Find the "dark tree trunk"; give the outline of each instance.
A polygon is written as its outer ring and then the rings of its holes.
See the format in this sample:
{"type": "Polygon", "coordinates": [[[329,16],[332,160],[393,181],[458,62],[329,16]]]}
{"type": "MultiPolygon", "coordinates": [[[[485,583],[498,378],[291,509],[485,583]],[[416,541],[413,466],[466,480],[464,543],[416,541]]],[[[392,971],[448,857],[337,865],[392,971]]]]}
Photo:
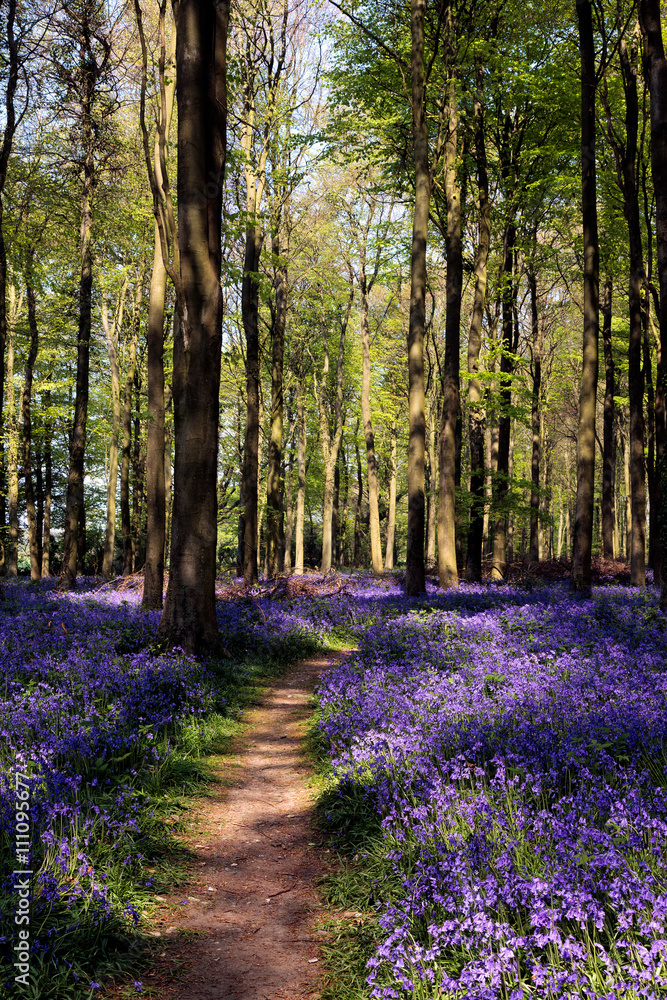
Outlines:
{"type": "Polygon", "coordinates": [[[527,275],[530,289],[533,365],[533,377],[531,411],[532,447],[531,470],[530,527],[529,560],[533,562],[539,562],[539,523],[540,489],[540,436],[541,426],[540,401],[542,366],[542,341],[538,310],[536,275],[532,267],[527,275]]]}
{"type": "Polygon", "coordinates": [[[266,557],[268,578],[274,579],[280,571],[280,530],[282,507],[283,402],[283,366],[287,304],[287,266],[282,257],[279,233],[275,232],[272,241],[272,252],[276,262],[274,283],[275,297],[271,333],[272,344],[271,423],[268,460],[267,491],[267,512],[266,557]]]}
{"type": "Polygon", "coordinates": [[[430,200],[430,173],[428,139],[428,125],[425,114],[425,65],[424,61],[425,31],[424,23],[426,0],[411,0],[411,76],[415,186],[411,267],[411,286],[408,343],[409,409],[408,495],[407,551],[406,562],[406,594],[414,596],[425,592],[424,541],[425,513],[424,478],[425,432],[425,412],[423,348],[425,327],[426,254],[430,200]]]}
{"type": "Polygon", "coordinates": [[[660,0],[639,0],[639,18],[644,41],[644,60],[650,90],[652,175],[656,201],[656,236],[658,273],[660,300],[660,364],[657,372],[655,402],[656,438],[656,506],[660,516],[659,521],[661,568],[661,607],[667,608],[667,573],[663,570],[667,562],[667,515],[666,506],[667,490],[665,486],[667,457],[667,417],[665,404],[667,361],[667,67],[662,34],[660,0]]]}
{"type": "Polygon", "coordinates": [[[74,587],[78,568],[79,545],[85,545],[85,536],[80,539],[79,532],[83,486],[89,390],[89,367],[92,295],[92,197],[95,180],[94,133],[92,115],[97,76],[95,63],[89,56],[90,30],[88,5],[84,5],[81,29],[80,71],[81,77],[81,91],[80,104],[82,125],[83,177],[80,205],[80,253],[81,265],[79,285],[79,309],[76,390],[74,417],[71,439],[66,499],[63,559],[60,577],[61,588],[69,589],[74,587]]]}
{"type": "Polygon", "coordinates": [[[218,644],[219,636],[215,610],[215,575],[216,571],[218,419],[222,324],[221,251],[222,194],[226,153],[226,117],[227,113],[226,52],[229,0],[219,0],[216,5],[181,0],[177,14],[178,183],[180,265],[183,301],[178,336],[174,342],[173,395],[175,430],[174,500],[169,583],[158,633],[192,653],[201,653],[218,644]]]}
{"type": "Polygon", "coordinates": [[[614,556],[613,534],[614,530],[614,469],[615,463],[614,424],[615,369],[613,360],[611,323],[612,319],[612,304],[613,288],[612,279],[608,278],[605,283],[602,296],[603,342],[605,369],[605,386],[603,436],[603,479],[602,502],[602,531],[603,557],[611,560],[614,556]]]}
{"type": "Polygon", "coordinates": [[[577,463],[577,496],[573,551],[572,586],[582,594],[590,594],[595,468],[595,418],[598,371],[599,310],[599,255],[596,188],[595,117],[595,94],[596,90],[595,53],[591,1],[577,0],[581,64],[581,119],[582,201],[584,256],[584,319],[582,372],[579,399],[579,409],[577,463]]]}

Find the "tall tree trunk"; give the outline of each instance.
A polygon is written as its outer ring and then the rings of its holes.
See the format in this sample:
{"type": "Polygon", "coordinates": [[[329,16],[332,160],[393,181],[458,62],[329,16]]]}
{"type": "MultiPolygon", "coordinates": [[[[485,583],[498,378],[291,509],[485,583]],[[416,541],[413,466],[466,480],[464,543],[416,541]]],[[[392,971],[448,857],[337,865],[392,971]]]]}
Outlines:
{"type": "Polygon", "coordinates": [[[650,310],[651,306],[648,295],[642,294],[642,333],[643,373],[646,390],[646,424],[647,442],[646,471],[648,484],[649,506],[650,513],[649,524],[648,561],[654,572],[654,582],[660,583],[660,568],[658,537],[656,530],[656,512],[658,505],[656,494],[655,453],[655,393],[649,336],[650,310]],[[656,573],[659,578],[655,581],[656,573]]]}
{"type": "Polygon", "coordinates": [[[297,388],[297,470],[298,480],[296,510],[295,543],[295,554],[294,571],[295,575],[302,575],[304,570],[304,525],[306,478],[306,437],[307,431],[304,392],[303,382],[299,381],[297,388]]]}
{"type": "Polygon", "coordinates": [[[590,594],[595,468],[595,419],[598,371],[599,311],[599,257],[596,182],[595,121],[595,97],[596,87],[595,54],[591,0],[577,0],[581,63],[581,122],[582,200],[584,256],[584,322],[581,383],[580,387],[577,462],[577,497],[573,552],[572,583],[574,589],[583,594],[590,594]]]}
{"type": "Polygon", "coordinates": [[[378,480],[373,427],[370,400],[370,381],[371,371],[369,309],[365,270],[362,269],[360,290],[361,296],[362,369],[361,409],[366,447],[371,555],[372,570],[376,574],[382,574],[383,570],[380,529],[378,480]]]}
{"type": "Polygon", "coordinates": [[[3,217],[4,210],[3,197],[7,174],[7,170],[16,128],[16,118],[14,102],[18,82],[19,64],[19,41],[15,32],[17,0],[7,0],[6,13],[7,64],[3,67],[6,73],[4,119],[4,126],[0,151],[0,533],[4,534],[6,523],[4,436],[4,414],[3,410],[5,386],[5,361],[7,330],[7,256],[4,238],[3,217]]]}
{"type": "Polygon", "coordinates": [[[447,588],[458,583],[456,540],[456,502],[457,424],[460,418],[460,389],[459,380],[461,302],[463,275],[463,263],[461,233],[461,193],[458,177],[458,114],[455,77],[450,49],[453,38],[453,28],[451,20],[451,4],[447,6],[448,13],[445,28],[448,40],[449,69],[446,132],[444,174],[447,217],[446,236],[446,336],[440,434],[438,528],[438,563],[440,588],[447,588]]]}
{"type": "Polygon", "coordinates": [[[33,374],[39,346],[39,334],[36,315],[35,293],[32,278],[32,252],[31,250],[27,280],[27,297],[30,334],[30,346],[26,361],[22,402],[23,430],[23,460],[25,491],[28,525],[31,582],[38,582],[41,576],[34,486],[33,482],[31,446],[32,442],[31,413],[33,374]]]}
{"type": "Polygon", "coordinates": [[[279,231],[277,228],[272,237],[272,251],[275,262],[274,292],[275,298],[271,329],[272,351],[271,382],[271,421],[268,460],[267,487],[267,518],[266,555],[267,575],[269,579],[275,578],[280,571],[280,526],[283,502],[282,490],[283,424],[283,367],[287,305],[287,265],[283,255],[285,248],[281,246],[279,231]]]}
{"type": "Polygon", "coordinates": [[[102,323],[105,334],[110,365],[111,380],[112,427],[109,451],[109,480],[107,490],[107,514],[102,569],[102,574],[107,580],[112,576],[115,542],[116,512],[116,499],[121,415],[120,398],[120,374],[117,353],[117,347],[122,324],[127,283],[126,279],[119,294],[119,299],[112,326],[109,321],[106,294],[103,293],[102,304],[102,323]]]}
{"type": "Polygon", "coordinates": [[[220,372],[222,327],[221,252],[222,196],[226,155],[227,86],[226,81],[226,50],[230,0],[219,0],[215,5],[181,0],[177,13],[178,184],[180,273],[182,301],[180,332],[174,343],[173,394],[175,433],[174,499],[169,583],[158,632],[191,653],[201,653],[217,645],[219,637],[215,608],[215,584],[217,549],[217,474],[220,372]]]}
{"type": "MultiPolygon", "coordinates": [[[[242,314],[246,343],[246,417],[243,476],[244,480],[244,582],[248,587],[258,582],[258,555],[257,548],[258,526],[258,487],[259,437],[260,431],[258,302],[259,288],[258,270],[261,246],[261,230],[256,221],[247,224],[242,293],[242,314]]],[[[247,210],[249,218],[253,218],[257,207],[249,192],[247,210]]],[[[252,195],[256,192],[253,186],[252,195]]]]}
{"type": "Polygon", "coordinates": [[[290,441],[286,496],[286,512],[284,542],[283,571],[288,574],[292,572],[292,543],[294,531],[294,518],[293,483],[295,448],[294,432],[295,428],[295,417],[291,406],[288,412],[289,424],[288,440],[290,441]]]}
{"type": "Polygon", "coordinates": [[[410,310],[408,340],[409,416],[407,555],[406,560],[406,595],[414,596],[425,592],[424,545],[424,518],[425,512],[424,479],[425,430],[424,374],[423,350],[425,325],[426,252],[430,203],[430,173],[428,139],[428,125],[425,114],[425,68],[424,59],[425,31],[424,24],[426,0],[411,0],[411,76],[415,189],[412,244],[410,310]]]}
{"type": "Polygon", "coordinates": [[[479,377],[483,319],[486,300],[488,258],[491,240],[491,220],[483,104],[482,99],[483,69],[479,63],[476,67],[477,87],[474,100],[475,146],[479,207],[479,240],[475,262],[475,285],[468,343],[467,367],[469,376],[468,405],[470,459],[470,490],[471,502],[466,567],[466,578],[472,582],[481,581],[485,499],[484,421],[482,386],[479,377]]]}
{"type": "Polygon", "coordinates": [[[130,503],[130,472],[132,453],[132,393],[136,369],[139,326],[139,306],[141,301],[143,281],[143,267],[141,267],[135,281],[132,329],[128,350],[128,357],[123,398],[122,424],[121,479],[120,491],[121,509],[121,525],[123,545],[123,563],[122,576],[130,576],[134,571],[134,553],[132,541],[132,521],[130,503]]]}
{"type": "Polygon", "coordinates": [[[43,397],[44,425],[44,505],[41,574],[42,578],[48,578],[50,573],[51,510],[52,494],[52,427],[50,411],[51,400],[50,391],[46,390],[43,397]]]}
{"type": "Polygon", "coordinates": [[[613,529],[614,525],[613,503],[614,487],[614,412],[615,372],[612,347],[612,332],[611,327],[613,286],[611,277],[606,279],[602,295],[603,341],[605,372],[604,421],[603,426],[603,479],[602,502],[602,531],[603,557],[607,559],[614,559],[613,529]]]}
{"type": "MultiPolygon", "coordinates": [[[[146,493],[147,515],[146,550],[142,607],[146,609],[160,609],[163,605],[164,569],[167,544],[166,535],[166,519],[167,513],[166,490],[164,338],[164,322],[167,276],[162,247],[163,239],[158,218],[160,209],[155,205],[154,251],[150,289],[146,339],[147,355],[148,422],[146,448],[146,493]]],[[[159,122],[153,153],[154,164],[153,171],[157,190],[165,197],[166,179],[163,175],[163,163],[172,120],[176,80],[175,65],[177,28],[173,22],[168,56],[161,47],[160,60],[161,101],[159,122]]]]}
{"type": "Polygon", "coordinates": [[[80,255],[81,265],[78,296],[79,308],[76,389],[74,419],[70,445],[69,466],[66,497],[65,528],[60,585],[65,589],[73,588],[76,580],[79,542],[84,540],[79,538],[80,508],[83,498],[83,487],[89,390],[89,367],[92,297],[92,198],[96,173],[94,156],[95,136],[93,125],[93,107],[97,78],[97,66],[89,57],[90,29],[87,6],[83,16],[80,57],[81,91],[80,105],[82,122],[83,180],[80,203],[80,255]]]}
{"type": "Polygon", "coordinates": [[[656,500],[660,513],[661,561],[663,568],[661,575],[661,608],[667,608],[667,573],[663,570],[667,562],[667,490],[665,486],[667,458],[667,417],[665,404],[667,363],[667,69],[661,23],[661,6],[658,0],[639,0],[639,18],[644,41],[644,57],[650,92],[652,176],[656,202],[656,235],[658,278],[660,297],[660,365],[657,373],[655,406],[656,420],[656,500]]]}
{"type": "Polygon", "coordinates": [[[391,423],[390,438],[390,474],[388,515],[385,554],[385,570],[392,570],[394,566],[394,554],[396,511],[397,477],[397,426],[395,418],[391,423]]]}
{"type": "Polygon", "coordinates": [[[135,571],[143,565],[141,544],[143,525],[145,486],[145,451],[142,431],[141,408],[141,366],[136,366],[135,371],[134,387],[135,391],[135,401],[133,423],[132,474],[133,495],[132,512],[132,541],[133,563],[135,571]]]}
{"type": "Polygon", "coordinates": [[[532,442],[531,477],[532,485],[530,501],[530,532],[529,561],[539,562],[539,517],[540,495],[540,437],[541,433],[540,400],[542,364],[542,344],[541,329],[539,321],[536,276],[532,266],[528,273],[528,281],[530,290],[532,335],[533,375],[531,414],[532,442]]]}
{"type": "Polygon", "coordinates": [[[437,443],[439,427],[439,419],[437,411],[437,402],[434,397],[429,401],[426,433],[428,442],[425,458],[426,541],[426,569],[431,572],[436,566],[437,538],[437,500],[439,485],[438,480],[437,443]]]}
{"type": "Polygon", "coordinates": [[[644,446],[645,430],[643,405],[644,383],[642,359],[643,349],[642,294],[645,282],[639,202],[636,180],[636,170],[639,118],[636,71],[627,49],[626,41],[622,39],[619,48],[626,107],[626,142],[624,155],[617,155],[619,181],[624,197],[630,249],[629,298],[630,328],[628,354],[628,377],[630,412],[630,443],[632,527],[631,532],[631,581],[634,586],[645,586],[646,496],[644,446]]]}
{"type": "Polygon", "coordinates": [[[505,578],[507,566],[507,540],[508,520],[507,499],[509,491],[509,470],[511,431],[511,381],[513,369],[512,355],[514,343],[514,314],[515,294],[514,267],[516,232],[514,222],[510,220],[505,227],[502,276],[503,324],[503,338],[500,368],[501,376],[501,409],[498,425],[497,467],[494,485],[495,521],[494,525],[492,578],[499,581],[505,578]]]}
{"type": "Polygon", "coordinates": [[[19,536],[18,505],[19,482],[18,477],[18,448],[19,444],[14,383],[14,373],[16,329],[23,302],[23,294],[17,295],[17,288],[10,279],[9,288],[9,302],[7,332],[7,404],[6,408],[7,420],[7,489],[9,534],[6,566],[8,576],[16,577],[18,573],[18,540],[19,536]]]}
{"type": "Polygon", "coordinates": [[[357,473],[357,497],[355,509],[354,533],[353,564],[356,569],[361,563],[362,525],[363,480],[361,459],[357,436],[355,432],[355,449],[357,473]]]}

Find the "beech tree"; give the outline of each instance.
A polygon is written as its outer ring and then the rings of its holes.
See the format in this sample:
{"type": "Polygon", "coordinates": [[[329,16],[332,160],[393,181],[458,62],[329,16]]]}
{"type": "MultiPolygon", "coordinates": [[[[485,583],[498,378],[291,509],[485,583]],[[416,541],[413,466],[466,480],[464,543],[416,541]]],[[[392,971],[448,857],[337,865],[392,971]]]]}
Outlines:
{"type": "Polygon", "coordinates": [[[181,0],[176,17],[177,45],[176,55],[178,115],[178,232],[183,310],[174,344],[173,400],[175,425],[174,499],[169,582],[159,630],[161,635],[191,652],[202,652],[216,645],[219,635],[215,612],[217,514],[218,405],[220,382],[222,295],[220,285],[221,257],[222,196],[226,156],[226,125],[227,103],[226,58],[229,0],[201,3],[196,0],[181,0]]]}

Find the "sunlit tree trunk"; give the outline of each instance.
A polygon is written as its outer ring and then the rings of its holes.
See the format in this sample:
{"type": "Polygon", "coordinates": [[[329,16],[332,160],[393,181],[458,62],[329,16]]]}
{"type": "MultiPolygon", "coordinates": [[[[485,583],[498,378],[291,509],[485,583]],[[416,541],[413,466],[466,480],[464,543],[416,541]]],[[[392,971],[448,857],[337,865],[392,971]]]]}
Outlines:
{"type": "Polygon", "coordinates": [[[6,567],[8,576],[16,577],[18,573],[18,540],[19,536],[18,505],[19,482],[18,477],[18,450],[19,444],[14,379],[16,328],[23,305],[23,291],[19,294],[11,278],[9,284],[7,327],[7,395],[6,418],[7,444],[7,492],[9,529],[6,567]]]}
{"type": "Polygon", "coordinates": [[[388,517],[385,553],[385,570],[392,570],[394,566],[394,555],[397,487],[397,427],[396,420],[392,420],[390,435],[390,471],[388,517]]]}
{"type": "Polygon", "coordinates": [[[411,0],[411,76],[415,194],[412,243],[410,311],[408,341],[409,419],[407,552],[406,561],[406,594],[413,596],[425,592],[424,543],[425,500],[424,493],[425,418],[424,383],[424,352],[426,269],[426,252],[430,203],[430,173],[428,139],[428,126],[425,114],[425,70],[424,59],[425,31],[424,24],[426,0],[411,0]]]}
{"type": "Polygon", "coordinates": [[[30,562],[30,576],[32,582],[38,582],[41,576],[35,498],[32,467],[32,424],[31,417],[33,374],[39,346],[39,332],[37,323],[35,294],[32,278],[32,258],[30,256],[27,279],[27,297],[30,334],[30,346],[26,361],[22,399],[23,435],[23,466],[28,527],[30,562]]]}
{"type": "Polygon", "coordinates": [[[50,411],[51,400],[50,391],[46,389],[42,398],[42,407],[44,414],[44,495],[43,528],[41,574],[42,578],[48,578],[50,574],[51,509],[52,497],[52,427],[50,411]]]}
{"type": "Polygon", "coordinates": [[[493,494],[495,513],[493,545],[493,561],[491,574],[493,579],[500,580],[505,578],[507,566],[507,543],[508,521],[507,499],[509,491],[509,473],[511,430],[511,383],[513,368],[515,281],[514,271],[516,227],[513,221],[509,221],[505,228],[503,254],[502,289],[503,335],[501,360],[500,364],[501,382],[500,394],[501,410],[498,422],[497,466],[493,494]]]}
{"type": "Polygon", "coordinates": [[[380,529],[378,478],[370,400],[370,381],[371,371],[368,291],[365,270],[362,265],[360,289],[361,299],[362,365],[362,381],[361,404],[366,450],[369,500],[369,519],[372,569],[375,574],[381,574],[383,570],[380,529]]]}
{"type": "MultiPolygon", "coordinates": [[[[447,216],[446,235],[446,336],[440,433],[438,521],[438,567],[440,588],[447,588],[458,583],[456,543],[456,503],[457,423],[460,418],[460,391],[459,380],[461,301],[463,274],[463,264],[461,234],[461,193],[458,177],[458,113],[456,93],[456,80],[450,60],[447,93],[446,135],[444,157],[445,191],[447,216]]],[[[450,43],[452,35],[451,8],[448,4],[449,19],[444,26],[450,43]]]]}

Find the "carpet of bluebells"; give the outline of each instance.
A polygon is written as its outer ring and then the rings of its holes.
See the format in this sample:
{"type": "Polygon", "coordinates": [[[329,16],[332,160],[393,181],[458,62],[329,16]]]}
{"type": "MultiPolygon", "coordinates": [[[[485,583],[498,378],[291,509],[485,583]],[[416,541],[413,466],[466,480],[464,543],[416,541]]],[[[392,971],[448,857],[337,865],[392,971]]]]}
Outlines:
{"type": "Polygon", "coordinates": [[[596,588],[590,600],[575,599],[564,585],[546,586],[530,591],[503,586],[466,587],[418,601],[405,599],[397,586],[366,584],[328,604],[331,622],[346,621],[359,637],[359,651],[326,675],[321,685],[322,727],[341,797],[362,793],[381,819],[381,866],[373,894],[382,935],[369,964],[369,995],[386,1000],[405,997],[517,1000],[521,998],[659,998],[667,995],[667,630],[654,593],[613,586],[596,588]]]}
{"type": "MultiPolygon", "coordinates": [[[[45,973],[72,966],[73,954],[112,923],[133,927],[141,917],[129,888],[141,877],[148,892],[152,883],[145,870],[151,860],[142,854],[145,822],[151,817],[151,799],[145,790],[183,737],[213,712],[225,713],[225,684],[220,682],[220,664],[199,664],[178,651],[161,653],[155,643],[159,612],[141,612],[137,593],[95,592],[92,585],[73,594],[4,581],[0,602],[0,993],[14,990],[17,895],[15,869],[32,869],[30,912],[31,965],[45,973]],[[29,858],[16,859],[16,774],[27,775],[32,845],[29,858]]],[[[263,654],[265,661],[287,662],[324,641],[315,610],[304,619],[296,609],[269,601],[219,601],[219,622],[228,656],[223,669],[239,683],[250,655],[263,654]]]]}

